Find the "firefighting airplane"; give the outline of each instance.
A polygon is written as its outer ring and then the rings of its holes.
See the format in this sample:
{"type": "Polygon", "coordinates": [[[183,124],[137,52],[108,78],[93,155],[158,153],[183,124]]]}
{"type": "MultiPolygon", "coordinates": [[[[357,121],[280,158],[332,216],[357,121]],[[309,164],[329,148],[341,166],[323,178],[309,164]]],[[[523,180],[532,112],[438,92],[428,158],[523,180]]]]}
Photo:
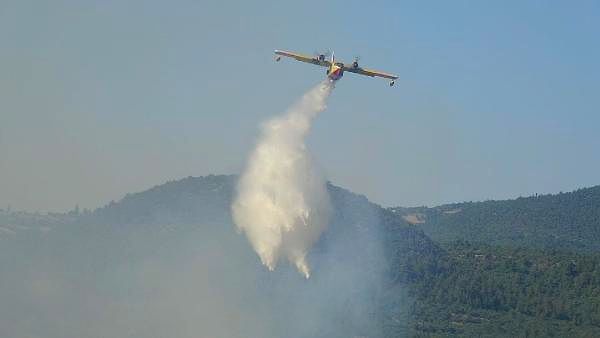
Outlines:
{"type": "Polygon", "coordinates": [[[337,81],[342,77],[345,71],[372,77],[380,77],[392,80],[389,83],[390,87],[394,85],[395,81],[398,77],[392,74],[377,71],[363,68],[359,66],[357,57],[351,64],[345,64],[342,62],[336,62],[333,53],[331,55],[331,60],[326,60],[325,55],[323,54],[319,54],[313,57],[292,52],[280,50],[275,50],[275,61],[280,61],[282,56],[289,57],[304,62],[309,63],[327,68],[326,74],[331,81],[337,81]]]}

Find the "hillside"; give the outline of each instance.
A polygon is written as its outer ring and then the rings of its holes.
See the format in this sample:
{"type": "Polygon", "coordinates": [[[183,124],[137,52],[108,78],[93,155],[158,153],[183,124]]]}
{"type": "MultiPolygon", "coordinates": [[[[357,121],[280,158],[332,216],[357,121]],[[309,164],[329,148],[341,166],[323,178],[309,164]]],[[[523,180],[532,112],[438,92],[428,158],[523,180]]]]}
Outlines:
{"type": "Polygon", "coordinates": [[[473,337],[503,337],[512,336],[543,337],[600,337],[600,254],[589,255],[530,249],[506,248],[471,244],[463,241],[445,244],[448,268],[439,273],[429,274],[411,284],[411,293],[414,298],[411,327],[413,336],[431,337],[450,336],[473,337]]]}
{"type": "MultiPolygon", "coordinates": [[[[600,257],[561,253],[550,250],[525,250],[452,241],[450,235],[441,248],[414,226],[420,226],[427,232],[426,222],[419,224],[409,217],[398,217],[398,209],[390,210],[371,203],[363,196],[354,194],[342,188],[329,184],[328,188],[335,212],[329,228],[313,251],[313,262],[322,251],[332,250],[336,239],[345,238],[343,254],[335,255],[340,264],[351,255],[351,266],[360,266],[366,274],[377,273],[372,267],[379,263],[369,252],[374,252],[378,243],[383,243],[385,276],[375,317],[370,319],[381,324],[383,337],[408,336],[495,336],[518,335],[525,332],[532,336],[595,336],[600,332],[600,278],[600,257]],[[365,229],[375,229],[370,235],[355,236],[365,229]],[[349,246],[358,250],[346,251],[349,246]]],[[[90,221],[103,224],[117,224],[121,227],[140,225],[231,223],[229,208],[235,184],[235,176],[192,177],[167,183],[143,192],[129,195],[92,213],[90,221]]],[[[538,224],[555,230],[558,226],[552,220],[573,214],[574,226],[591,228],[595,206],[598,187],[572,193],[525,198],[509,201],[452,204],[430,209],[410,210],[417,220],[444,219],[479,213],[482,222],[487,222],[482,215],[495,215],[497,221],[487,224],[515,223],[508,217],[512,212],[522,225],[538,224]]],[[[529,240],[514,236],[496,244],[519,246],[529,240]]],[[[347,265],[341,265],[346,269],[353,269],[347,265]]]]}
{"type": "Polygon", "coordinates": [[[461,203],[431,208],[382,208],[363,197],[328,183],[328,188],[334,210],[329,227],[308,256],[315,273],[307,283],[288,265],[282,263],[274,273],[263,268],[244,236],[236,233],[229,212],[237,176],[213,175],[175,180],[125,197],[90,212],[46,215],[9,212],[0,214],[0,254],[0,297],[7,304],[0,313],[0,336],[21,337],[63,337],[118,336],[130,331],[134,337],[161,336],[195,337],[198,330],[231,337],[337,337],[360,336],[370,337],[507,336],[598,336],[600,326],[600,258],[599,254],[567,253],[549,249],[518,248],[523,245],[547,247],[552,245],[529,242],[545,233],[540,230],[535,237],[504,236],[500,242],[481,235],[504,224],[523,224],[515,229],[557,229],[566,215],[572,215],[570,225],[592,231],[598,188],[583,189],[572,193],[476,203],[461,203]],[[466,224],[479,231],[480,240],[507,246],[476,244],[452,239],[471,234],[466,224]],[[478,219],[479,228],[461,219],[478,219]],[[222,321],[233,314],[238,317],[233,323],[222,321]],[[60,318],[53,316],[57,307],[64,309],[60,318]],[[425,232],[443,241],[441,245],[431,240],[425,232]],[[219,305],[203,309],[205,303],[219,305]],[[35,314],[36,321],[25,320],[35,314]]]}
{"type": "Polygon", "coordinates": [[[461,240],[491,244],[591,252],[600,251],[600,185],[565,193],[533,196],[511,200],[457,203],[433,207],[404,208],[400,207],[389,209],[423,231],[434,240],[442,242],[461,240]]]}
{"type": "MultiPolygon", "coordinates": [[[[213,175],[204,177],[190,177],[156,186],[146,191],[130,194],[93,211],[56,218],[61,222],[44,221],[45,231],[22,231],[0,238],[0,274],[6,276],[0,286],[0,296],[13,311],[0,314],[0,336],[37,336],[52,337],[119,336],[125,331],[138,333],[132,336],[164,336],[193,337],[197,330],[181,333],[179,323],[183,320],[231,337],[345,337],[359,335],[376,337],[406,335],[410,324],[407,289],[403,286],[428,274],[439,272],[444,251],[420,230],[414,228],[388,210],[369,202],[366,198],[330,184],[328,188],[333,206],[333,215],[328,228],[308,256],[314,273],[308,283],[284,261],[273,274],[265,269],[243,235],[237,234],[231,219],[230,208],[236,176],[213,175]],[[73,327],[63,326],[64,320],[53,317],[51,308],[63,306],[65,318],[75,319],[73,327]],[[218,324],[232,312],[241,313],[235,325],[218,324]],[[210,300],[220,305],[207,315],[198,307],[210,300]],[[131,311],[138,313],[137,318],[113,326],[114,316],[128,318],[131,311]],[[37,321],[23,321],[32,308],[36,308],[37,321]],[[92,321],[108,324],[97,329],[80,324],[92,321]],[[162,319],[146,323],[148,311],[162,319]],[[312,323],[309,327],[291,318],[299,317],[312,323]]],[[[11,223],[21,224],[27,220],[11,219],[11,223]]]]}

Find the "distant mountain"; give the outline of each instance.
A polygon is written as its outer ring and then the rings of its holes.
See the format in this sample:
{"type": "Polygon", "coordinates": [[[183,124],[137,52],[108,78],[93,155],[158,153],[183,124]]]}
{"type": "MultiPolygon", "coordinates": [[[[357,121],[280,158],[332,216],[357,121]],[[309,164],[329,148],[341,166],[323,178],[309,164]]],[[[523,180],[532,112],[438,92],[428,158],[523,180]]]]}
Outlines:
{"type": "Polygon", "coordinates": [[[550,195],[540,195],[501,201],[470,202],[450,204],[431,208],[426,207],[408,208],[397,207],[388,209],[423,231],[434,240],[444,242],[463,240],[499,245],[504,245],[578,251],[583,252],[600,251],[600,185],[565,193],[550,195]]]}
{"type": "Polygon", "coordinates": [[[9,239],[15,236],[33,232],[36,233],[40,232],[44,233],[62,225],[71,224],[79,218],[79,215],[74,212],[64,213],[38,213],[22,211],[18,211],[0,210],[0,240],[5,239],[9,239]]]}

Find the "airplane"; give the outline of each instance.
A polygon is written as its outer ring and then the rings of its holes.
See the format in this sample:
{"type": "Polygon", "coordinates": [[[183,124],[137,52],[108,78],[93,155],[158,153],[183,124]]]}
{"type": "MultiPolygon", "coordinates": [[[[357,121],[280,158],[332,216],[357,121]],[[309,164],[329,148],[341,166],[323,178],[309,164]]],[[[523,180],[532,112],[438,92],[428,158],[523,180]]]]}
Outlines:
{"type": "Polygon", "coordinates": [[[395,80],[399,77],[395,75],[374,70],[366,69],[359,66],[357,57],[351,64],[345,64],[342,62],[336,62],[335,60],[334,53],[331,54],[331,60],[326,60],[326,56],[323,54],[319,54],[315,56],[309,56],[292,52],[280,50],[275,50],[275,61],[280,61],[282,56],[289,57],[299,61],[309,63],[327,68],[326,74],[331,81],[336,81],[343,77],[344,72],[349,72],[372,77],[380,77],[392,80],[388,83],[391,87],[395,84],[395,80]]]}

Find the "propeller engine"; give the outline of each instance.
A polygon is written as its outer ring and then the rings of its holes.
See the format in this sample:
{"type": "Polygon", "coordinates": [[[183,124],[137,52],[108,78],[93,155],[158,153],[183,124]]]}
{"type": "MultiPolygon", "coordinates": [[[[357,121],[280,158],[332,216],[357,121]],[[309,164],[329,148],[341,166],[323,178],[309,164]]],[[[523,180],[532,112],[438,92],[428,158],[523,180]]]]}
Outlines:
{"type": "Polygon", "coordinates": [[[317,60],[323,62],[321,61],[325,61],[327,57],[329,57],[331,54],[331,52],[327,50],[327,51],[322,52],[318,51],[315,51],[314,55],[317,60]]]}
{"type": "Polygon", "coordinates": [[[359,64],[358,62],[360,58],[361,57],[357,56],[354,59],[353,63],[352,61],[352,67],[355,68],[359,68],[359,64]]]}

